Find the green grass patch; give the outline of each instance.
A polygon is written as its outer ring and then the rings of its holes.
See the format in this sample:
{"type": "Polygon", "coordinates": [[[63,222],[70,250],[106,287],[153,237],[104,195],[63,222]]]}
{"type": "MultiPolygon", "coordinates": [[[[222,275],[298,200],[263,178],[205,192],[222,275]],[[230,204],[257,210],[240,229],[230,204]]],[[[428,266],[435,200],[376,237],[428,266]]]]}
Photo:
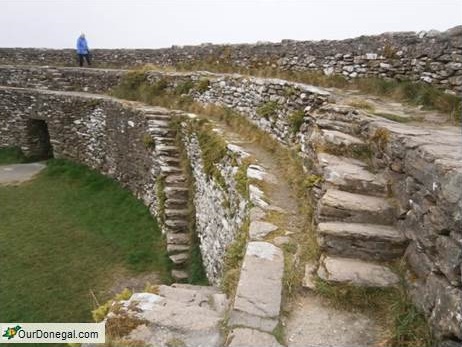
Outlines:
{"type": "Polygon", "coordinates": [[[3,165],[19,163],[23,163],[28,161],[27,157],[24,154],[20,148],[16,147],[7,147],[5,148],[0,148],[0,165],[3,165]]]}
{"type": "Polygon", "coordinates": [[[0,219],[1,223],[0,244],[0,265],[4,272],[1,280],[2,296],[0,303],[0,320],[26,322],[88,322],[92,320],[91,313],[94,300],[90,292],[94,293],[99,302],[105,302],[116,276],[132,276],[147,272],[158,272],[162,279],[168,280],[170,265],[165,253],[164,242],[156,222],[142,203],[117,183],[83,166],[60,160],[50,160],[45,170],[34,180],[21,185],[0,187],[0,219]]]}

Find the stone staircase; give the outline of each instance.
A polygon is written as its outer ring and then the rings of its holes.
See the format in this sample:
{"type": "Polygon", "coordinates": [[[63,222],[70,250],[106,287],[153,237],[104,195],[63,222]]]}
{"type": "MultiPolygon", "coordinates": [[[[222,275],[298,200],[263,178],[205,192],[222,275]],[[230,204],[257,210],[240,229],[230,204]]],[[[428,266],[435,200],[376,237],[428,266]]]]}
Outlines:
{"type": "Polygon", "coordinates": [[[396,211],[393,200],[387,197],[388,192],[387,181],[382,173],[375,173],[370,170],[365,162],[348,156],[368,146],[360,138],[334,130],[320,130],[322,147],[344,155],[336,155],[320,152],[317,156],[324,180],[323,193],[317,204],[317,232],[318,242],[323,253],[317,273],[320,278],[329,282],[371,287],[387,287],[396,285],[400,279],[392,272],[386,263],[395,260],[403,255],[406,245],[406,237],[394,226],[396,211]]]}
{"type": "Polygon", "coordinates": [[[145,113],[150,131],[155,140],[155,150],[159,159],[160,169],[160,178],[164,183],[164,189],[165,199],[163,209],[163,216],[159,216],[162,223],[162,231],[166,235],[167,243],[167,252],[170,259],[174,265],[171,275],[175,281],[184,281],[188,278],[188,274],[185,269],[189,259],[189,255],[191,240],[191,234],[189,228],[189,220],[190,212],[188,208],[189,191],[186,178],[181,167],[180,158],[180,151],[176,143],[176,130],[172,129],[170,122],[173,116],[159,109],[161,111],[153,111],[145,113]]]}

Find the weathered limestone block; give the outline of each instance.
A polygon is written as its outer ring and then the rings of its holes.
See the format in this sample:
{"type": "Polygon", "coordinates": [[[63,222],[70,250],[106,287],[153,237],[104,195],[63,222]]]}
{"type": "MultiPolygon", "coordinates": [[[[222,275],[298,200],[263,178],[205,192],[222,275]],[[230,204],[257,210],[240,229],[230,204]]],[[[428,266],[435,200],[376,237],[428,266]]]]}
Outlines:
{"type": "Polygon", "coordinates": [[[272,332],[278,323],[280,310],[282,291],[282,280],[284,265],[283,253],[279,248],[267,242],[250,242],[247,247],[236,292],[233,309],[230,318],[229,326],[244,326],[268,332],[272,332]]]}
{"type": "Polygon", "coordinates": [[[424,300],[431,309],[430,322],[435,327],[438,335],[449,337],[454,336],[462,340],[462,290],[453,287],[441,276],[431,273],[426,282],[426,288],[424,300]]]}
{"type": "Polygon", "coordinates": [[[437,260],[437,264],[439,268],[448,279],[450,283],[456,286],[460,286],[462,284],[461,279],[461,275],[460,268],[462,264],[462,246],[454,240],[449,237],[445,236],[439,236],[436,241],[436,249],[438,253],[437,260]]]}
{"type": "Polygon", "coordinates": [[[318,271],[318,276],[324,280],[337,283],[343,283],[367,287],[387,287],[396,285],[399,281],[398,277],[385,266],[354,259],[325,256],[321,261],[318,271]]]}

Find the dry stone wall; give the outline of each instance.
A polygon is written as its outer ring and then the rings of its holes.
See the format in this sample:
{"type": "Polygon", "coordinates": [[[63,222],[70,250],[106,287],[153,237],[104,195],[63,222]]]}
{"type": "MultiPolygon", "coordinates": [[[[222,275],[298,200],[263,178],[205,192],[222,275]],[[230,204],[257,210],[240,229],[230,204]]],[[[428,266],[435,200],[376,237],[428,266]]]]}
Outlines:
{"type": "Polygon", "coordinates": [[[149,130],[142,110],[122,103],[111,98],[95,95],[86,96],[75,93],[50,92],[0,87],[0,147],[19,146],[27,154],[33,150],[29,130],[29,120],[34,119],[44,120],[47,124],[54,157],[70,159],[88,166],[119,181],[140,199],[146,202],[153,213],[156,209],[155,183],[159,170],[155,152],[143,143],[144,136],[149,136],[149,130]]]}
{"type": "MultiPolygon", "coordinates": [[[[361,36],[356,38],[343,40],[302,41],[284,40],[279,43],[268,43],[225,45],[204,44],[197,46],[172,47],[161,49],[96,49],[92,51],[94,61],[98,66],[123,68],[149,64],[165,66],[207,62],[211,64],[226,64],[244,68],[261,67],[271,67],[285,70],[318,71],[328,74],[337,73],[349,78],[371,76],[420,81],[454,92],[462,92],[462,26],[458,26],[443,32],[432,31],[426,32],[408,32],[386,33],[375,36],[361,36]]],[[[0,48],[0,64],[46,65],[77,66],[75,51],[67,48],[62,50],[22,48],[0,48]]]]}
{"type": "MultiPolygon", "coordinates": [[[[176,280],[185,280],[187,276],[182,269],[186,260],[191,239],[190,231],[184,231],[183,222],[187,222],[187,216],[182,214],[187,208],[183,173],[171,165],[173,160],[178,165],[178,157],[174,157],[175,145],[164,140],[170,139],[172,131],[168,126],[169,119],[186,115],[181,112],[146,106],[135,103],[125,103],[113,98],[91,94],[37,90],[9,87],[0,87],[0,147],[18,146],[27,154],[34,152],[36,143],[30,132],[30,120],[43,120],[47,124],[54,157],[69,159],[86,165],[117,180],[148,206],[151,212],[161,223],[167,239],[167,251],[175,266],[172,273],[176,280]],[[164,198],[159,196],[159,184],[164,190],[164,198]]],[[[196,231],[200,240],[200,247],[208,278],[213,284],[218,284],[222,274],[224,257],[227,247],[232,243],[247,217],[248,199],[237,190],[235,175],[243,159],[239,153],[230,149],[218,166],[225,183],[226,189],[205,173],[201,150],[195,133],[185,132],[182,137],[191,164],[194,183],[194,198],[196,214],[196,231]]]]}
{"type": "MultiPolygon", "coordinates": [[[[189,80],[200,81],[206,79],[210,82],[206,89],[190,89],[189,96],[200,102],[219,104],[238,111],[261,129],[285,144],[299,145],[300,155],[313,164],[309,169],[316,169],[317,152],[327,144],[320,142],[320,134],[326,131],[339,135],[331,141],[346,139],[350,136],[361,139],[366,145],[373,166],[386,172],[391,191],[397,200],[397,212],[394,219],[400,230],[404,232],[408,241],[405,257],[411,271],[406,280],[415,301],[426,313],[439,337],[462,340],[462,233],[462,165],[462,138],[459,127],[440,127],[436,129],[397,123],[356,110],[352,107],[330,104],[328,92],[306,86],[282,81],[253,78],[235,75],[223,75],[200,73],[188,74],[149,72],[148,78],[153,84],[162,79],[168,81],[167,90],[189,80]],[[292,134],[290,115],[298,109],[305,110],[300,130],[292,134]],[[259,114],[258,109],[272,100],[279,106],[267,118],[259,114]]],[[[21,112],[32,112],[35,99],[15,96],[19,92],[2,89],[2,114],[9,113],[10,120],[1,123],[2,145],[9,144],[24,138],[24,124],[21,119],[21,112]]],[[[204,188],[203,195],[195,197],[206,205],[209,198],[221,201],[218,197],[221,193],[200,174],[200,165],[194,168],[198,184],[204,188]]],[[[211,219],[203,223],[203,230],[208,230],[207,223],[225,225],[224,220],[220,221],[214,217],[226,212],[215,206],[211,219]]],[[[186,143],[191,158],[197,158],[198,152],[197,144],[190,138],[186,143]]],[[[59,100],[70,108],[70,114],[75,111],[70,100],[59,100]]],[[[213,276],[220,271],[212,266],[207,271],[213,276]]],[[[222,248],[211,245],[213,252],[220,254],[222,248]]],[[[69,116],[59,114],[60,123],[69,116]]],[[[216,235],[210,237],[209,241],[217,242],[216,235]]],[[[101,97],[103,103],[110,102],[101,97]]]]}
{"type": "Polygon", "coordinates": [[[20,66],[4,65],[0,67],[0,85],[5,86],[43,89],[69,91],[80,91],[94,93],[106,93],[113,87],[119,83],[122,76],[126,74],[126,70],[100,69],[84,69],[60,67],[38,66],[20,66]]]}
{"type": "Polygon", "coordinates": [[[248,198],[238,190],[236,176],[240,166],[244,165],[242,153],[233,151],[233,147],[228,148],[226,155],[216,165],[223,180],[222,184],[205,172],[203,154],[199,142],[197,134],[188,130],[188,125],[184,124],[182,139],[184,143],[192,170],[194,181],[194,202],[196,213],[196,231],[200,241],[200,247],[204,265],[209,281],[215,285],[219,284],[223,274],[223,265],[226,252],[229,247],[243,227],[248,215],[248,198]]]}

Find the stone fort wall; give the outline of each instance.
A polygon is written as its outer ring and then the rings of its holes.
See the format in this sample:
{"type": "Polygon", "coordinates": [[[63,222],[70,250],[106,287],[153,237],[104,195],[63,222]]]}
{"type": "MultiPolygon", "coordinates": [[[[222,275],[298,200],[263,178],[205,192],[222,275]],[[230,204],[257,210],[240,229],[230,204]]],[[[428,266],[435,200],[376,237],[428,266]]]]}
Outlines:
{"type": "MultiPolygon", "coordinates": [[[[310,170],[316,170],[316,143],[319,132],[327,129],[341,131],[360,138],[370,145],[373,165],[387,172],[390,185],[398,204],[396,223],[406,236],[409,243],[405,257],[412,272],[407,278],[408,284],[415,301],[426,313],[432,324],[441,336],[462,339],[462,242],[462,192],[458,187],[462,186],[462,140],[459,129],[453,127],[431,130],[394,122],[378,117],[373,118],[351,107],[342,107],[329,103],[329,94],[322,90],[303,85],[277,80],[252,78],[236,75],[224,75],[201,73],[169,73],[147,72],[148,79],[153,83],[162,78],[168,81],[170,89],[186,79],[198,80],[208,78],[209,87],[204,91],[190,90],[190,96],[199,102],[220,104],[238,111],[261,129],[285,144],[299,145],[301,156],[311,162],[310,170]],[[297,133],[291,131],[290,115],[297,110],[305,110],[305,119],[297,133]],[[258,107],[272,100],[279,105],[277,111],[267,117],[259,116],[258,107]],[[377,144],[373,139],[377,129],[387,129],[388,142],[377,144]]],[[[7,109],[11,108],[19,114],[35,100],[15,100],[14,95],[4,94],[2,99],[7,109]]],[[[21,128],[21,124],[4,120],[0,127],[2,136],[8,137],[11,132],[21,128]]],[[[0,79],[7,84],[29,83],[26,77],[12,81],[12,76],[2,77],[4,70],[0,70],[0,79]]],[[[109,88],[111,78],[95,79],[109,88]]],[[[44,78],[43,85],[54,82],[44,78]]],[[[59,69],[63,74],[58,78],[66,77],[65,70],[59,69]]],[[[22,136],[18,134],[11,137],[11,141],[22,136]]],[[[88,86],[93,83],[89,77],[88,86]]]]}
{"type": "MultiPolygon", "coordinates": [[[[125,68],[149,64],[164,66],[179,65],[190,65],[196,63],[222,64],[245,68],[268,67],[297,71],[318,71],[328,74],[340,74],[348,79],[368,76],[425,82],[454,93],[460,93],[462,89],[462,25],[443,32],[408,32],[386,33],[374,36],[361,36],[356,38],[343,40],[302,41],[284,40],[278,43],[268,43],[220,45],[206,44],[195,46],[174,46],[162,49],[96,49],[92,51],[95,66],[125,68]]],[[[72,66],[77,64],[74,50],[68,49],[0,48],[0,64],[45,65],[72,66]]]]}

